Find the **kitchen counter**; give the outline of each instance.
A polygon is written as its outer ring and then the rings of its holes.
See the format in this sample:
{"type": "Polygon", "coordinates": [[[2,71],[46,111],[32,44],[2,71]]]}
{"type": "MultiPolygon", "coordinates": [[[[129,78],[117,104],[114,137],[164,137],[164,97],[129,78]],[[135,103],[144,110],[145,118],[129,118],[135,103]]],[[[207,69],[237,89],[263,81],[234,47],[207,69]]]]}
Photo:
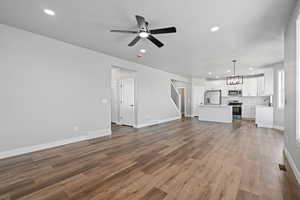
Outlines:
{"type": "Polygon", "coordinates": [[[199,112],[199,120],[202,121],[218,122],[227,123],[232,123],[232,107],[227,105],[200,105],[198,110],[199,112]]]}

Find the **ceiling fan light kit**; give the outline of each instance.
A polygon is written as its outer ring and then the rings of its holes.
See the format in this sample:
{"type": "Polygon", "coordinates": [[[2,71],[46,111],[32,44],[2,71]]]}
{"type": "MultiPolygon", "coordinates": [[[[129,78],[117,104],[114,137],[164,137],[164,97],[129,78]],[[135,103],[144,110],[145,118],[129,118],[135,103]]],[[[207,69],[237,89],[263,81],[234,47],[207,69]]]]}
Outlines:
{"type": "Polygon", "coordinates": [[[233,60],[232,63],[233,61],[234,69],[234,74],[231,76],[226,77],[226,84],[229,85],[238,85],[243,84],[243,76],[237,75],[235,73],[236,64],[237,60],[233,60]]]}
{"type": "Polygon", "coordinates": [[[149,30],[148,25],[149,25],[148,22],[146,22],[144,17],[137,15],[135,15],[138,27],[138,31],[124,30],[111,30],[111,32],[126,33],[132,34],[136,34],[137,36],[127,45],[130,46],[134,46],[141,38],[145,38],[149,40],[158,47],[160,48],[165,45],[153,36],[153,35],[158,34],[175,33],[176,31],[176,27],[170,27],[157,29],[149,30]]]}

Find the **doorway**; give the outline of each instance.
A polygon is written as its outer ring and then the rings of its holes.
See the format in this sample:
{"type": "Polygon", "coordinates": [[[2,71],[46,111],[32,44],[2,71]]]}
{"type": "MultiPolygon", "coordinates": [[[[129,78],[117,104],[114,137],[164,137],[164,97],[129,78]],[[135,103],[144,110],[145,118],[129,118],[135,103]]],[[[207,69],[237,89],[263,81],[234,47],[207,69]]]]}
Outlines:
{"type": "Polygon", "coordinates": [[[184,117],[186,116],[186,88],[184,87],[180,87],[178,88],[177,88],[180,95],[180,108],[181,116],[184,117]]]}
{"type": "Polygon", "coordinates": [[[135,72],[130,70],[125,69],[116,67],[112,67],[112,82],[111,115],[111,120],[113,124],[118,125],[122,125],[136,127],[136,110],[136,89],[135,91],[136,85],[135,72]]]}

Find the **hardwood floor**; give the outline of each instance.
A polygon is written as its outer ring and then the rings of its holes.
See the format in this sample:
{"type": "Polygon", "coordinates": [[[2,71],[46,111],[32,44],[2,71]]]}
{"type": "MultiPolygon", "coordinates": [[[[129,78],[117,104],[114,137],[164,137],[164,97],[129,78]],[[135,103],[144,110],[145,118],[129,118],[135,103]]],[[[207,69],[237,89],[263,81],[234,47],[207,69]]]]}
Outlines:
{"type": "Polygon", "coordinates": [[[17,199],[26,200],[88,200],[127,200],[141,199],[146,200],[283,200],[295,200],[300,199],[300,190],[288,167],[287,172],[279,170],[278,164],[284,163],[283,152],[283,134],[277,130],[256,128],[253,122],[247,121],[236,121],[233,125],[225,124],[200,122],[195,119],[186,119],[141,129],[113,126],[113,136],[109,138],[96,139],[73,144],[8,159],[0,160],[0,200],[7,200],[17,199]]]}

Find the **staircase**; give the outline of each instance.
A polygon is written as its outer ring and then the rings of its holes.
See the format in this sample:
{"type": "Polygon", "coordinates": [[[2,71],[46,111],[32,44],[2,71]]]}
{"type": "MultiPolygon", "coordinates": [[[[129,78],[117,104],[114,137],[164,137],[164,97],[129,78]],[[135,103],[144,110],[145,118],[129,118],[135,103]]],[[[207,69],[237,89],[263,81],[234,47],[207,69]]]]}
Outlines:
{"type": "Polygon", "coordinates": [[[171,80],[170,84],[171,92],[171,99],[173,103],[176,110],[181,117],[181,96],[176,88],[174,84],[174,80],[171,80]]]}

